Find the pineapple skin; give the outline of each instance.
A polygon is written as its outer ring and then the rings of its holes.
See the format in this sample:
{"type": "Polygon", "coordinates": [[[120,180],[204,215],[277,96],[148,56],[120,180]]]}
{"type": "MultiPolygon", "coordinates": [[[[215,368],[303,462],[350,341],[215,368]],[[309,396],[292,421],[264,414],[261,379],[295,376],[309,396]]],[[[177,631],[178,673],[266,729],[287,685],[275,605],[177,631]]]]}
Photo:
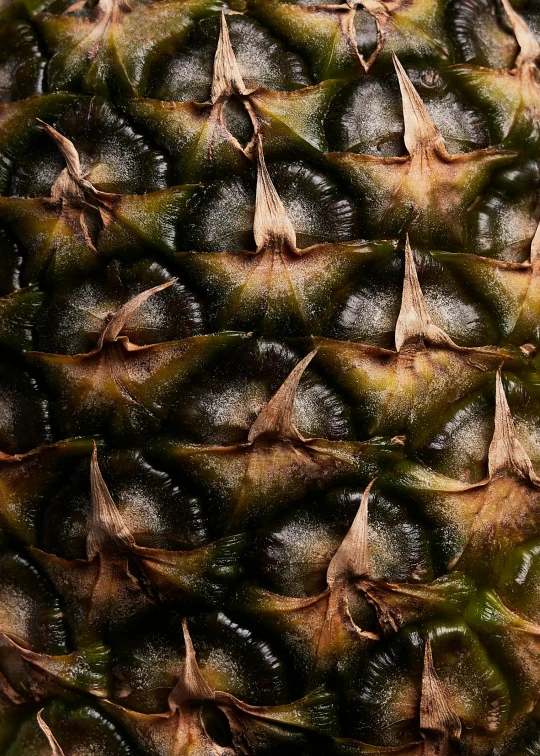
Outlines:
{"type": "Polygon", "coordinates": [[[97,0],[9,0],[0,7],[0,750],[2,756],[350,756],[403,753],[418,756],[534,756],[540,753],[540,74],[540,11],[533,0],[368,0],[334,5],[256,0],[97,0]]]}

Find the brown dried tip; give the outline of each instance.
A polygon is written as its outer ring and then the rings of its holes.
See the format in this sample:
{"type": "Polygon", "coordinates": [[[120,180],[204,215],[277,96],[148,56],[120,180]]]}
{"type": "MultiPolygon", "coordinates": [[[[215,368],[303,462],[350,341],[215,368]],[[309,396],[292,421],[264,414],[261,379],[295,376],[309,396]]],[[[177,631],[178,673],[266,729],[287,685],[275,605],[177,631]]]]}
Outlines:
{"type": "Polygon", "coordinates": [[[314,350],[301,360],[285,380],[271,400],[265,405],[252,425],[248,437],[248,443],[253,443],[262,436],[266,435],[284,440],[305,441],[292,422],[293,407],[299,383],[307,367],[318,351],[314,350]]]}
{"type": "Polygon", "coordinates": [[[450,750],[441,746],[441,742],[447,744],[451,741],[456,741],[460,739],[461,731],[461,720],[450,707],[440,680],[434,668],[430,640],[428,636],[425,642],[424,664],[422,679],[422,688],[420,706],[420,728],[425,741],[424,753],[433,754],[441,754],[450,750]]]}
{"type": "Polygon", "coordinates": [[[178,709],[187,701],[202,701],[214,699],[215,695],[213,691],[203,677],[198,666],[195,652],[188,628],[187,621],[184,617],[182,624],[185,647],[185,659],[180,676],[175,687],[171,693],[168,700],[169,706],[171,711],[178,709]]]}
{"type": "Polygon", "coordinates": [[[131,549],[135,546],[135,540],[123,520],[112,498],[99,469],[97,457],[97,447],[95,443],[91,460],[90,473],[92,509],[92,520],[86,542],[87,557],[90,561],[100,554],[124,552],[131,549]]]}
{"type": "Polygon", "coordinates": [[[97,348],[99,349],[106,343],[111,343],[117,340],[120,333],[126,324],[145,301],[155,294],[169,287],[177,281],[176,278],[147,290],[135,296],[120,308],[112,317],[107,324],[100,337],[97,348]]]}
{"type": "Polygon", "coordinates": [[[420,287],[413,255],[407,234],[405,246],[405,271],[401,307],[395,330],[395,341],[396,349],[399,353],[405,345],[421,345],[426,343],[437,346],[459,348],[442,329],[434,324],[429,314],[423,293],[420,287]]]}
{"type": "Polygon", "coordinates": [[[41,120],[37,120],[53,140],[61,152],[66,162],[66,168],[61,171],[51,187],[51,197],[53,201],[63,200],[67,201],[65,208],[66,218],[84,237],[89,247],[96,251],[87,229],[86,211],[91,207],[99,212],[102,224],[106,226],[114,219],[110,212],[119,200],[119,195],[100,191],[95,188],[92,183],[83,176],[78,153],[73,143],[52,127],[41,120]]]}
{"type": "Polygon", "coordinates": [[[373,479],[366,488],[363,494],[360,506],[351,526],[345,537],[330,562],[327,572],[327,583],[329,587],[342,578],[356,578],[369,575],[370,559],[368,540],[368,503],[371,490],[376,479],[373,479]]]}
{"type": "Polygon", "coordinates": [[[37,120],[53,140],[62,153],[66,163],[67,169],[74,179],[82,179],[82,172],[78,153],[73,143],[48,124],[38,118],[37,120]]]}
{"type": "Polygon", "coordinates": [[[239,69],[234,52],[231,45],[225,14],[222,9],[220,25],[220,34],[214,60],[214,68],[211,92],[211,103],[214,104],[220,99],[227,98],[234,94],[244,95],[248,94],[239,69]]]}
{"type": "Polygon", "coordinates": [[[488,463],[490,477],[511,471],[534,483],[540,483],[540,479],[535,474],[530,458],[517,438],[513,418],[508,404],[503,386],[500,367],[497,373],[496,386],[495,430],[489,450],[488,463]]]}
{"type": "Polygon", "coordinates": [[[393,52],[393,60],[399,83],[402,99],[404,123],[404,142],[410,156],[423,152],[437,152],[440,157],[449,157],[441,134],[429,115],[425,106],[396,55],[393,52]]]}
{"type": "Polygon", "coordinates": [[[41,716],[43,709],[41,709],[37,714],[37,721],[39,726],[45,735],[51,748],[51,756],[64,756],[64,752],[59,745],[52,732],[41,716]]]}
{"type": "Polygon", "coordinates": [[[516,60],[516,68],[520,68],[524,65],[529,64],[536,63],[540,55],[540,46],[535,37],[522,18],[513,8],[508,0],[502,0],[502,4],[511,24],[517,42],[520,49],[520,52],[516,60]]]}
{"type": "Polygon", "coordinates": [[[260,134],[257,138],[257,153],[258,157],[256,198],[253,231],[258,253],[267,249],[279,252],[288,252],[293,254],[297,253],[295,231],[282,202],[274,186],[267,169],[265,162],[261,137],[260,134]]]}

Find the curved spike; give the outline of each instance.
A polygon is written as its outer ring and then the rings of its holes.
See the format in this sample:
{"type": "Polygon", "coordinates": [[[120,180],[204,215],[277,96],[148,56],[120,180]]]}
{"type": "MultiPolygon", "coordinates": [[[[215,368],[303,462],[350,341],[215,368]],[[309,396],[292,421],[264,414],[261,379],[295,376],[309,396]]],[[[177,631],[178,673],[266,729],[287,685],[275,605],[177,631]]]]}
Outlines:
{"type": "Polygon", "coordinates": [[[493,438],[490,445],[488,459],[489,475],[491,477],[501,472],[513,471],[533,482],[538,482],[539,480],[534,471],[530,458],[517,438],[515,426],[503,386],[500,367],[497,373],[496,384],[495,428],[493,438]]]}
{"type": "Polygon", "coordinates": [[[81,167],[79,155],[74,145],[71,141],[45,122],[38,118],[37,120],[51,137],[61,152],[66,162],[66,168],[62,170],[52,185],[50,196],[53,201],[67,200],[68,204],[74,201],[77,207],[76,211],[67,217],[70,221],[83,235],[89,247],[96,251],[88,232],[84,211],[84,204],[81,207],[81,202],[93,206],[100,214],[102,223],[107,226],[111,219],[111,210],[119,199],[119,195],[103,192],[95,188],[91,182],[84,178],[81,167]]]}
{"type": "Polygon", "coordinates": [[[253,231],[258,252],[268,249],[296,253],[296,234],[288,215],[269,175],[265,162],[260,134],[257,138],[257,185],[253,231]]]}
{"type": "Polygon", "coordinates": [[[292,417],[295,398],[299,383],[307,367],[318,351],[313,350],[297,364],[272,398],[261,411],[251,427],[248,437],[248,443],[254,443],[258,437],[268,434],[280,438],[301,441],[305,441],[293,424],[292,417]]]}
{"type": "Polygon", "coordinates": [[[424,104],[396,55],[393,52],[393,60],[399,83],[402,99],[404,123],[404,140],[408,153],[412,156],[420,152],[427,150],[437,151],[444,156],[448,154],[443,140],[438,128],[432,120],[424,104]]]}
{"type": "Polygon", "coordinates": [[[348,532],[330,562],[327,572],[327,582],[330,588],[338,580],[343,577],[355,578],[369,575],[370,559],[368,539],[368,501],[376,477],[369,484],[364,491],[359,509],[348,532]]]}
{"type": "Polygon", "coordinates": [[[516,60],[516,67],[519,68],[524,65],[536,62],[540,56],[540,45],[531,31],[523,19],[513,8],[508,0],[502,0],[502,4],[511,24],[516,40],[520,49],[520,52],[516,60]]]}
{"type": "Polygon", "coordinates": [[[448,743],[449,740],[459,740],[462,728],[460,719],[450,706],[440,680],[434,667],[430,640],[428,636],[425,641],[424,664],[422,678],[422,688],[420,706],[420,728],[426,744],[424,752],[433,755],[443,753],[445,749],[440,747],[441,741],[448,743]]]}
{"type": "Polygon", "coordinates": [[[70,174],[76,179],[82,179],[82,171],[80,163],[79,155],[72,141],[61,134],[55,129],[45,122],[38,118],[37,120],[53,140],[61,152],[66,162],[67,168],[70,174]]]}
{"type": "Polygon", "coordinates": [[[230,40],[229,34],[224,11],[222,9],[220,24],[220,34],[214,60],[214,69],[211,92],[211,101],[214,105],[218,100],[231,96],[235,93],[242,95],[248,94],[242,78],[230,40]]]}
{"type": "Polygon", "coordinates": [[[180,676],[168,700],[171,711],[179,709],[181,705],[187,701],[199,701],[212,700],[215,696],[214,692],[205,680],[200,670],[196,659],[196,655],[189,631],[186,618],[183,618],[182,623],[183,634],[185,646],[185,659],[180,676]]]}
{"type": "Polygon", "coordinates": [[[116,341],[124,326],[145,301],[155,294],[169,287],[177,281],[176,278],[142,292],[131,299],[116,312],[107,324],[101,335],[98,345],[99,349],[106,343],[110,343],[116,341]]]}
{"type": "Polygon", "coordinates": [[[90,473],[92,508],[92,520],[86,543],[87,557],[90,562],[98,555],[103,553],[130,550],[135,544],[135,540],[123,520],[113,500],[101,474],[97,458],[97,447],[94,441],[94,448],[91,460],[91,469],[90,473]]]}
{"type": "Polygon", "coordinates": [[[37,714],[37,721],[39,726],[45,735],[51,748],[51,756],[64,756],[64,753],[57,741],[48,725],[46,724],[41,715],[42,715],[43,709],[41,709],[37,714]]]}
{"type": "Polygon", "coordinates": [[[405,246],[405,271],[401,307],[395,330],[395,341],[396,349],[399,353],[405,345],[427,342],[434,345],[456,348],[458,347],[443,330],[434,324],[429,314],[425,300],[419,283],[413,254],[407,234],[405,246]]]}

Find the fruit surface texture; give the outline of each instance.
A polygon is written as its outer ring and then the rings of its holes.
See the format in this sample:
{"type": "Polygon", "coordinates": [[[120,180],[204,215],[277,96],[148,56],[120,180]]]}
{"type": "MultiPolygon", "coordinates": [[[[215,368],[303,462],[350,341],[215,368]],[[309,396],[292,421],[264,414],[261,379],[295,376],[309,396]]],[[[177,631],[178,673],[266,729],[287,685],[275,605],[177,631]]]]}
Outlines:
{"type": "Polygon", "coordinates": [[[0,0],[0,756],[540,756],[540,2],[536,0],[284,0],[0,0]]]}

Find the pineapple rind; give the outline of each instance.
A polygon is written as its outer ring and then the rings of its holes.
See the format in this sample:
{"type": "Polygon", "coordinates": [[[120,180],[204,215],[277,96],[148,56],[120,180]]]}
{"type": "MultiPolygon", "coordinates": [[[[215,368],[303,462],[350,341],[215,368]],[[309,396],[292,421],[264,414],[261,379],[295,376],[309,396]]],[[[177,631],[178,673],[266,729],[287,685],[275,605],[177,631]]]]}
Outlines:
{"type": "Polygon", "coordinates": [[[0,753],[9,756],[259,756],[411,753],[511,756],[540,753],[540,546],[540,72],[540,16],[534,2],[431,0],[367,0],[340,5],[233,0],[227,6],[205,0],[100,0],[96,3],[38,0],[12,0],[0,8],[0,727],[0,753]]]}

